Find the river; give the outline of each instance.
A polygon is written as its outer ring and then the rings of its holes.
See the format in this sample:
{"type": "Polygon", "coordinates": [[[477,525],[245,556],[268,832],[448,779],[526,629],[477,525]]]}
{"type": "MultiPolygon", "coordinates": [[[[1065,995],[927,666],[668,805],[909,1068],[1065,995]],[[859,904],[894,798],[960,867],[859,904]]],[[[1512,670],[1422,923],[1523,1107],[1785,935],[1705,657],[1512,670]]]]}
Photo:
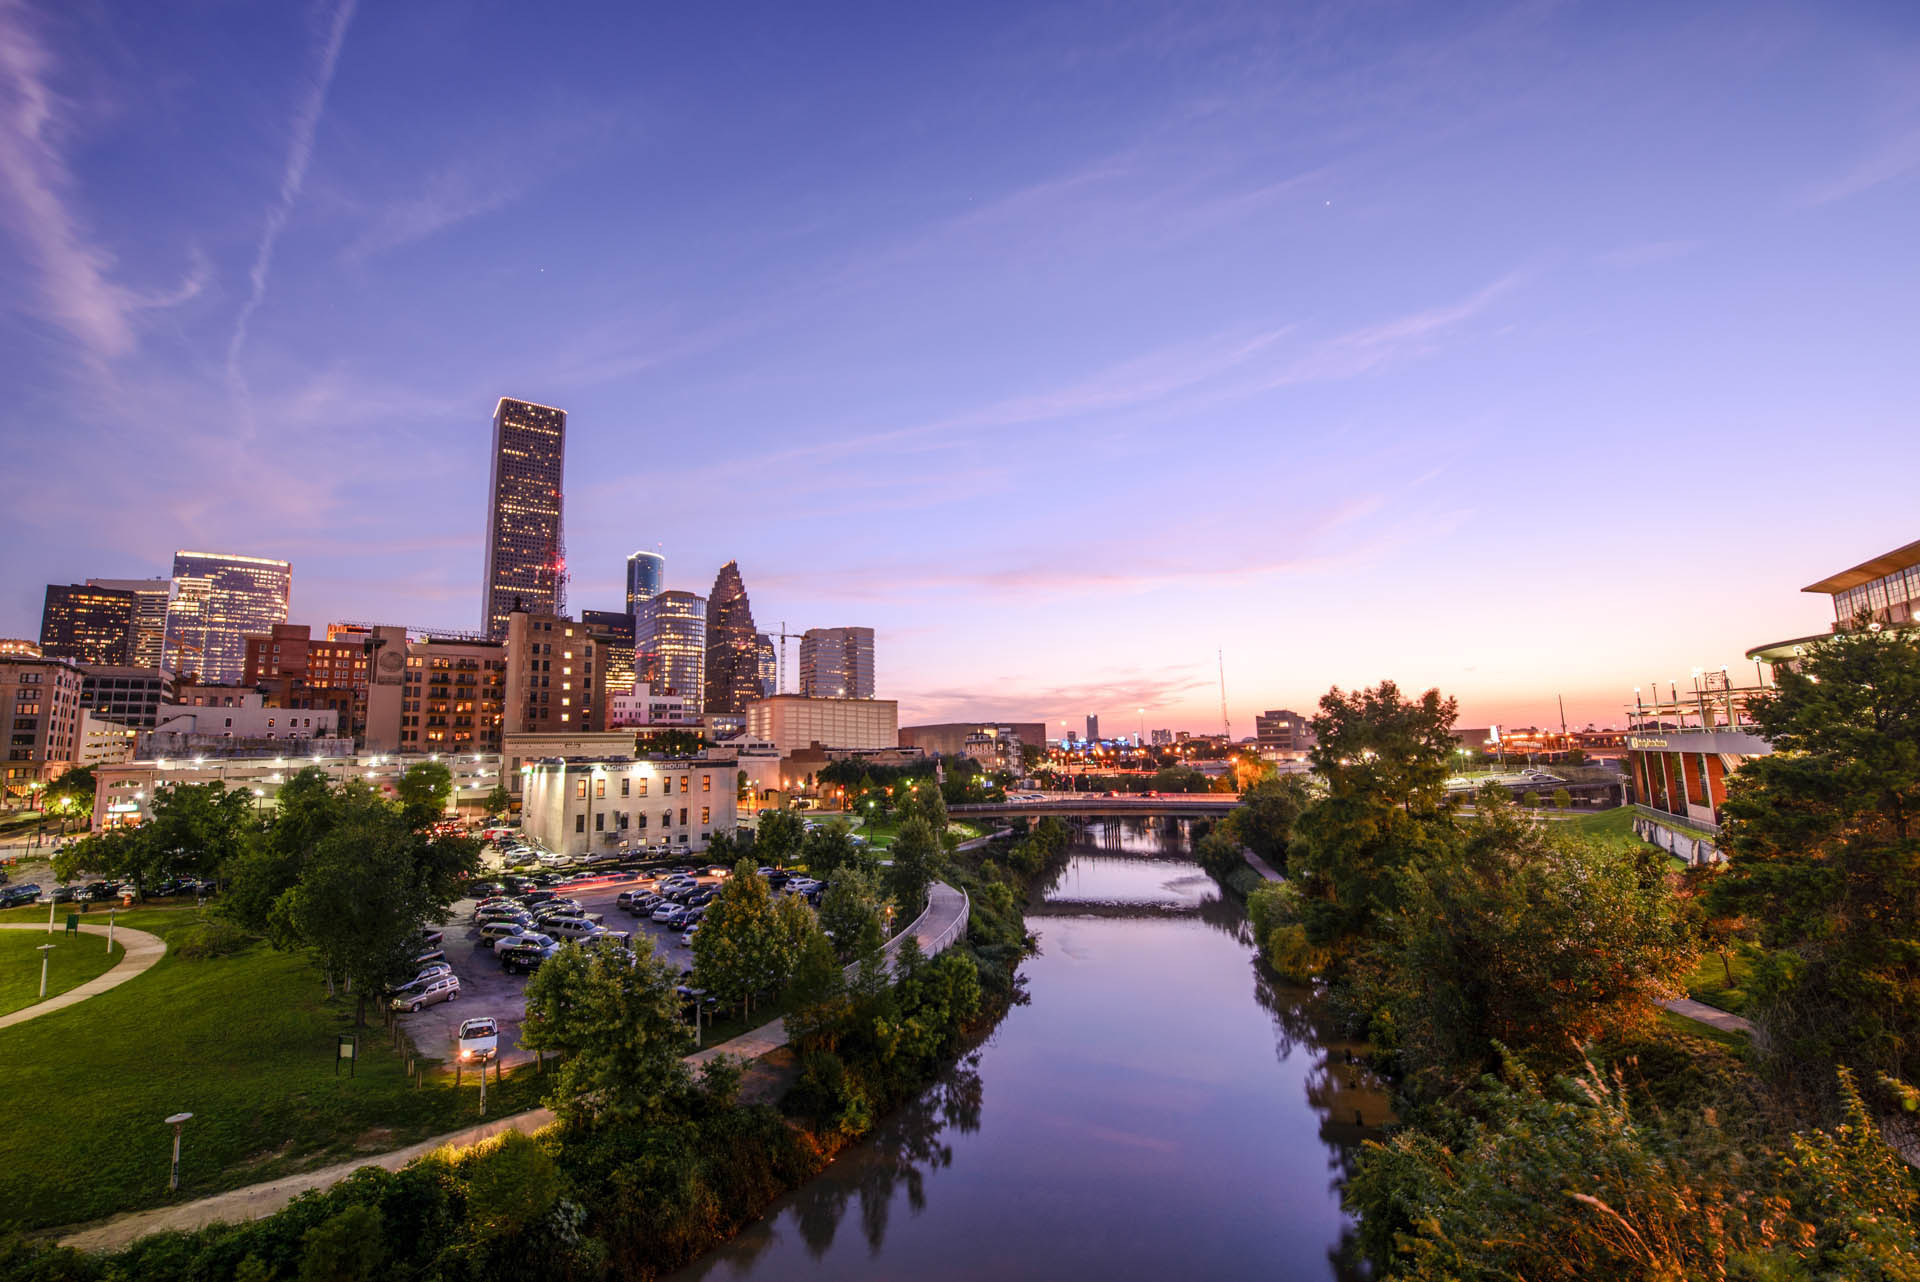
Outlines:
{"type": "Polygon", "coordinates": [[[1092,828],[1027,909],[1040,951],[1021,966],[1028,995],[968,1059],[808,1184],[773,1204],[762,1220],[674,1276],[684,1282],[740,1279],[861,1278],[913,1280],[1098,1278],[1106,1282],[1180,1278],[1341,1279],[1353,1276],[1342,1248],[1351,1224],[1339,1205],[1338,1184],[1348,1146],[1384,1117],[1384,1096],[1347,1055],[1355,1047],[1318,1033],[1310,994],[1268,981],[1258,967],[1244,911],[1190,859],[1183,836],[1112,826],[1092,828]]]}

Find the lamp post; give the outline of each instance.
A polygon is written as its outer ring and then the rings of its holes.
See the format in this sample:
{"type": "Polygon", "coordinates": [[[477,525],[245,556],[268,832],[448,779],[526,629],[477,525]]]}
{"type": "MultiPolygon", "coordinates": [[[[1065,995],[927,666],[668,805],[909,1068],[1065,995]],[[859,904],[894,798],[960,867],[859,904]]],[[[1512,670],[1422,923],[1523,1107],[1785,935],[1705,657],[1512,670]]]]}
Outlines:
{"type": "Polygon", "coordinates": [[[172,1125],[174,1129],[169,1191],[177,1191],[179,1187],[181,1141],[182,1126],[194,1116],[191,1112],[179,1112],[164,1119],[165,1124],[172,1125]]]}
{"type": "Polygon", "coordinates": [[[42,952],[43,964],[39,992],[39,1000],[45,1000],[48,983],[48,964],[50,960],[50,952],[56,945],[50,943],[38,946],[38,951],[42,952]]]}

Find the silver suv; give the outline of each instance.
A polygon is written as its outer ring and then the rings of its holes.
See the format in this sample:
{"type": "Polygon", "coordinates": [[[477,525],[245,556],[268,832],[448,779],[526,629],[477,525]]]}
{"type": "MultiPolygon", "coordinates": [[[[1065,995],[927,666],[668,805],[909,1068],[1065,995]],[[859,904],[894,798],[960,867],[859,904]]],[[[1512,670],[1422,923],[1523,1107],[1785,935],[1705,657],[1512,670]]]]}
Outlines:
{"type": "Polygon", "coordinates": [[[400,1011],[417,1012],[425,1006],[458,999],[460,991],[460,983],[456,975],[449,973],[418,982],[399,991],[392,1000],[392,1008],[400,1011]]]}

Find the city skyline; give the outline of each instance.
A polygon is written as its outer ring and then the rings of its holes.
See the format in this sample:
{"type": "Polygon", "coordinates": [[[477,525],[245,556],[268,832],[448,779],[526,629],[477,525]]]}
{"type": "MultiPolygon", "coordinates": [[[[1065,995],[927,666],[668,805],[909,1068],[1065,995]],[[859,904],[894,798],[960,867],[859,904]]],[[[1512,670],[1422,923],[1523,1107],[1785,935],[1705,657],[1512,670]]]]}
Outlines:
{"type": "Polygon", "coordinates": [[[683,16],[627,77],[638,30],[616,18],[590,35],[507,15],[466,19],[450,44],[425,16],[356,10],[160,18],[113,5],[91,19],[17,6],[0,10],[9,94],[49,104],[47,120],[7,119],[0,255],[11,288],[4,364],[23,406],[8,444],[36,485],[5,512],[0,635],[34,637],[47,584],[164,574],[174,547],[239,547],[301,564],[300,623],[365,617],[464,630],[474,626],[487,405],[505,395],[567,405],[571,607],[617,609],[633,544],[663,542],[688,592],[728,559],[747,567],[762,621],[871,620],[905,721],[1108,715],[1200,731],[1219,726],[1218,649],[1237,737],[1261,708],[1311,708],[1325,688],[1392,680],[1459,696],[1462,724],[1540,723],[1615,724],[1633,688],[1739,663],[1746,647],[1825,628],[1828,603],[1799,588],[1907,541],[1916,374],[1900,354],[1920,111],[1905,88],[1920,40],[1910,9],[1865,5],[1840,18],[1725,6],[1682,17],[1493,5],[1384,23],[1197,8],[1138,42],[1083,8],[923,17],[840,48],[792,14],[765,16],[792,57],[714,58],[715,20],[683,16]],[[450,72],[537,48],[511,115],[450,72]],[[258,83],[199,73],[235,55],[266,70],[258,83]],[[417,138],[397,142],[380,122],[417,111],[417,138]],[[90,21],[111,29],[124,62],[107,61],[90,21]],[[936,47],[937,76],[895,72],[936,47]]]}

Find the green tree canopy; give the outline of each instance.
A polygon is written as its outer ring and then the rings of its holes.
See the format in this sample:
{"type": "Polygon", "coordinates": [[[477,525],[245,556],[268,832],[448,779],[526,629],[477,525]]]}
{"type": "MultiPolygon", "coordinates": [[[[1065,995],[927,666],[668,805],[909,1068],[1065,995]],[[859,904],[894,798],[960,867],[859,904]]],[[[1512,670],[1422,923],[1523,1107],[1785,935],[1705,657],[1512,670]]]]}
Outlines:
{"type": "Polygon", "coordinates": [[[758,821],[755,839],[755,853],[764,865],[780,866],[799,857],[806,837],[805,823],[798,813],[785,810],[761,812],[758,821]]]}
{"type": "Polygon", "coordinates": [[[1323,697],[1312,724],[1318,741],[1310,757],[1328,793],[1301,816],[1289,863],[1301,891],[1304,930],[1311,945],[1343,957],[1370,929],[1377,915],[1396,906],[1401,871],[1452,844],[1445,785],[1454,744],[1450,730],[1456,714],[1456,702],[1431,689],[1417,700],[1404,699],[1392,681],[1348,695],[1335,688],[1323,697]]]}
{"type": "Polygon", "coordinates": [[[757,874],[751,861],[742,859],[707,909],[693,943],[695,984],[727,1002],[747,1009],[755,996],[783,986],[793,964],[789,931],[784,929],[766,879],[757,874]]]}
{"type": "Polygon", "coordinates": [[[1716,909],[1747,915],[1773,953],[1755,970],[1749,1012],[1768,1029],[1775,1062],[1789,1071],[1815,1075],[1834,1062],[1857,1066],[1869,1082],[1882,1073],[1911,1079],[1920,1067],[1920,800],[1920,632],[1892,629],[1843,633],[1810,644],[1799,671],[1779,670],[1777,692],[1751,709],[1774,752],[1750,759],[1730,779],[1725,811],[1728,864],[1709,891],[1716,909]]]}
{"type": "Polygon", "coordinates": [[[229,790],[219,783],[165,785],[156,790],[147,821],[137,826],[115,828],[67,845],[52,861],[56,875],[68,881],[84,870],[133,881],[142,896],[147,888],[169,875],[211,877],[220,873],[245,853],[256,836],[255,798],[245,790],[229,790]]]}
{"type": "Polygon", "coordinates": [[[836,870],[820,900],[819,924],[831,937],[833,946],[844,960],[853,960],[861,943],[877,934],[884,938],[882,923],[882,893],[872,877],[859,868],[849,866],[836,870]]]}
{"type": "Polygon", "coordinates": [[[453,776],[448,766],[438,761],[429,761],[415,764],[406,769],[397,782],[396,792],[403,816],[410,827],[426,828],[445,817],[453,795],[453,776]]]}
{"type": "Polygon", "coordinates": [[[691,1088],[690,1076],[682,1058],[691,1042],[691,1029],[682,1017],[675,968],[665,960],[648,954],[630,962],[617,951],[566,944],[529,979],[523,1044],[566,1053],[546,1101],[564,1121],[578,1126],[599,1119],[648,1121],[691,1088]]]}
{"type": "Polygon", "coordinates": [[[917,916],[925,904],[929,887],[937,875],[945,849],[923,813],[917,813],[902,823],[888,852],[891,862],[884,872],[885,887],[895,906],[899,922],[903,925],[917,916]]]}

